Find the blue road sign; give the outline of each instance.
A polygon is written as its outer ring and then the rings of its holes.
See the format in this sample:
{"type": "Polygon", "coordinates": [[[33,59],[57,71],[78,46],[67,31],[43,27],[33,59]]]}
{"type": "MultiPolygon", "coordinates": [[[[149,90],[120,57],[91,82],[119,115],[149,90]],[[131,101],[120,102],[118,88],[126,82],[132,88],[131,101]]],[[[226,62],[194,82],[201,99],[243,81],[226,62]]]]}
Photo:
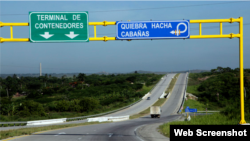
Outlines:
{"type": "Polygon", "coordinates": [[[189,112],[189,107],[188,105],[185,109],[185,112],[189,112]]]}
{"type": "Polygon", "coordinates": [[[117,31],[116,32],[116,38],[119,39],[153,39],[172,38],[189,38],[190,36],[190,31],[189,20],[180,20],[176,21],[139,21],[123,22],[119,22],[119,20],[116,24],[117,31]]]}
{"type": "Polygon", "coordinates": [[[187,106],[185,110],[185,112],[197,112],[197,109],[191,109],[187,106]]]}
{"type": "Polygon", "coordinates": [[[189,112],[197,112],[197,109],[189,109],[189,112]]]}

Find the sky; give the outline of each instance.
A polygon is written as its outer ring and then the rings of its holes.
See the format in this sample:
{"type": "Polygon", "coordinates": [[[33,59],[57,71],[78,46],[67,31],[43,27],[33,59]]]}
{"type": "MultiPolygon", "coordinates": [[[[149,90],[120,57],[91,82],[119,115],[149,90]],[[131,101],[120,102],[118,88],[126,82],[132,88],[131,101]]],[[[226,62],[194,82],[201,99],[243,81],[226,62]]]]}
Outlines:
{"type": "MultiPolygon", "coordinates": [[[[39,73],[40,62],[42,65],[42,73],[96,73],[104,71],[110,73],[123,73],[132,72],[138,70],[161,72],[181,71],[194,69],[209,70],[219,67],[239,68],[239,38],[225,38],[220,39],[171,39],[149,40],[136,40],[128,41],[124,40],[110,41],[97,41],[66,43],[43,43],[21,42],[8,42],[0,43],[0,73],[3,74],[39,73]]],[[[88,11],[89,17],[89,22],[116,21],[156,21],[179,20],[214,19],[226,19],[243,17],[244,24],[243,29],[244,36],[243,40],[244,48],[244,68],[250,68],[250,16],[249,1],[0,1],[0,21],[7,23],[29,23],[29,12],[62,11],[88,11]]],[[[97,26],[97,36],[100,37],[106,36],[111,37],[116,37],[116,25],[110,25],[106,26],[97,26]]],[[[203,23],[202,35],[214,35],[220,33],[219,23],[203,23]]],[[[29,38],[29,26],[17,26],[13,28],[14,38],[29,38]]],[[[223,34],[239,33],[239,28],[238,23],[223,23],[223,34]]],[[[5,26],[0,28],[0,37],[6,38],[10,38],[10,26],[5,26]]],[[[191,35],[199,35],[199,24],[190,24],[190,31],[191,35]]],[[[89,26],[89,36],[93,37],[94,26],[89,26]]]]}

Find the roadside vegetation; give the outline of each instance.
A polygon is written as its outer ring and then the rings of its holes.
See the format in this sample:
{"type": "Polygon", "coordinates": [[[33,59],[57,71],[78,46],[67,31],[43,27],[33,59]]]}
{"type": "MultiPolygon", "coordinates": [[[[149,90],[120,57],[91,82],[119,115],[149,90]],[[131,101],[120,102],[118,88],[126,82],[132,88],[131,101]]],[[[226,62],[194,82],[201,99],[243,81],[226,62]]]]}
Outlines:
{"type": "MultiPolygon", "coordinates": [[[[240,85],[239,70],[237,67],[236,69],[217,67],[216,69],[212,69],[210,72],[198,73],[190,73],[188,83],[187,92],[198,96],[198,101],[193,100],[189,99],[190,100],[185,101],[183,110],[188,106],[191,108],[197,108],[198,111],[205,111],[205,109],[210,110],[216,110],[221,112],[219,113],[215,113],[211,115],[197,116],[193,117],[193,113],[190,121],[176,121],[163,124],[159,127],[159,131],[165,136],[170,137],[170,125],[236,125],[241,121],[240,112],[240,85]]],[[[247,94],[244,98],[245,118],[246,122],[250,122],[250,95],[248,94],[250,91],[250,69],[244,69],[244,86],[247,94]]]]}
{"type": "Polygon", "coordinates": [[[60,78],[45,74],[45,76],[35,77],[17,77],[14,73],[13,77],[8,77],[4,79],[0,77],[0,90],[1,94],[0,105],[0,121],[23,121],[36,120],[60,118],[66,118],[96,114],[106,112],[117,109],[130,104],[138,100],[150,90],[160,79],[164,75],[148,74],[140,74],[136,72],[131,74],[105,75],[99,75],[93,74],[88,76],[82,73],[77,76],[69,78],[65,75],[60,78]]]}
{"type": "MultiPolygon", "coordinates": [[[[179,74],[180,73],[176,74],[172,80],[171,81],[166,91],[164,92],[168,93],[171,93],[178,78],[179,74]]],[[[133,119],[148,115],[149,113],[150,115],[150,107],[148,107],[148,108],[141,112],[137,114],[135,114],[131,116],[130,115],[130,119],[133,119]]],[[[160,106],[164,105],[164,103],[168,100],[165,98],[160,98],[162,99],[158,99],[152,106],[160,106]]]]}

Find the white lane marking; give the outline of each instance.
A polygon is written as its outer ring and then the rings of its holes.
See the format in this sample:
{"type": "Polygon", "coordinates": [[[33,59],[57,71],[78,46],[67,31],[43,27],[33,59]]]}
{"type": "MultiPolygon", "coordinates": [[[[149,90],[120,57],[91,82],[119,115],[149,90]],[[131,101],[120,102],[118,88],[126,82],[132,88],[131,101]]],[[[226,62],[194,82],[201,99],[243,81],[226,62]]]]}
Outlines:
{"type": "Polygon", "coordinates": [[[145,125],[146,124],[139,126],[138,127],[134,129],[134,134],[135,132],[136,137],[142,141],[145,141],[143,139],[138,136],[137,137],[136,130],[140,127],[145,125]]]}
{"type": "Polygon", "coordinates": [[[113,133],[109,133],[109,137],[112,137],[113,133]]]}
{"type": "Polygon", "coordinates": [[[67,134],[65,132],[61,132],[56,135],[53,136],[57,136],[63,134],[67,134]]]}
{"type": "Polygon", "coordinates": [[[80,140],[83,138],[78,138],[80,140]]]}

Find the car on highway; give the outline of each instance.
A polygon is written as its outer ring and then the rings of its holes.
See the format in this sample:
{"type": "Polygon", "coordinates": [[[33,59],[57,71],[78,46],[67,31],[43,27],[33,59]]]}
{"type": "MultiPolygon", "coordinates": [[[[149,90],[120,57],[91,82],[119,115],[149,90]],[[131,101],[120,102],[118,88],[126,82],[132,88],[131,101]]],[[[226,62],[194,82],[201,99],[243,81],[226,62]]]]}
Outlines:
{"type": "Polygon", "coordinates": [[[147,97],[147,100],[150,100],[150,97],[147,97]]]}

